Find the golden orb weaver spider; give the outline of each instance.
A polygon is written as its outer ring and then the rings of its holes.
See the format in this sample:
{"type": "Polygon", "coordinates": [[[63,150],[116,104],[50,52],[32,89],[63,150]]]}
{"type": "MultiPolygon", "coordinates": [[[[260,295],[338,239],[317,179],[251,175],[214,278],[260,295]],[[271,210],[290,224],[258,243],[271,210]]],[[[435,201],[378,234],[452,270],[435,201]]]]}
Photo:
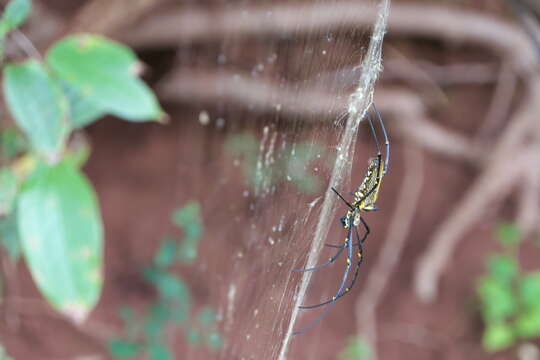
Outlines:
{"type": "Polygon", "coordinates": [[[350,204],[333,186],[331,189],[349,208],[345,216],[341,217],[340,221],[342,225],[347,231],[344,245],[338,245],[326,244],[325,246],[338,249],[336,253],[326,262],[310,268],[293,270],[293,272],[300,272],[313,271],[322,268],[331,264],[339,257],[344,250],[347,250],[346,267],[338,290],[335,296],[328,300],[315,305],[306,305],[298,307],[301,309],[311,309],[325,306],[323,312],[305,328],[293,332],[294,336],[305,332],[313,327],[324,318],[335,301],[342,297],[350,291],[356,282],[359,272],[360,266],[364,258],[364,252],[362,246],[370,232],[370,228],[360,213],[379,210],[375,204],[378,197],[382,179],[388,171],[390,152],[390,144],[386,130],[381,116],[373,103],[373,108],[382,130],[385,142],[385,158],[383,159],[380,146],[373,123],[371,116],[367,114],[368,119],[377,150],[377,156],[368,160],[368,167],[362,182],[354,194],[354,201],[350,204]],[[354,246],[358,247],[356,267],[353,277],[349,285],[345,287],[349,274],[350,268],[352,267],[353,251],[354,246]],[[361,239],[357,228],[360,223],[364,226],[365,232],[361,239]],[[357,242],[353,244],[353,227],[355,233],[357,242]]]}

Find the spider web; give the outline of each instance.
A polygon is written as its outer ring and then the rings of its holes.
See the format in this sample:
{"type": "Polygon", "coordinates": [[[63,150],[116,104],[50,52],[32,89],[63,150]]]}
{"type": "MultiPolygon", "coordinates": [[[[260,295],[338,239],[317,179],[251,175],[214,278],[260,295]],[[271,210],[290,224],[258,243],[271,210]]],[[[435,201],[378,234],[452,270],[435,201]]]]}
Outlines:
{"type": "MultiPolygon", "coordinates": [[[[169,100],[182,100],[200,105],[195,116],[200,126],[206,127],[208,142],[206,166],[212,167],[213,179],[206,179],[205,195],[200,198],[205,215],[205,231],[196,272],[205,276],[209,299],[216,305],[224,342],[217,359],[322,359],[330,356],[316,346],[302,346],[334,331],[332,316],[307,333],[293,339],[292,332],[307,325],[320,314],[320,310],[298,310],[298,305],[324,300],[335,295],[344,266],[341,258],[328,274],[292,273],[292,269],[315,266],[319,261],[324,242],[340,243],[345,234],[338,223],[340,204],[330,189],[333,185],[347,194],[351,189],[350,178],[360,123],[373,101],[374,85],[381,68],[381,54],[390,0],[374,1],[276,2],[232,1],[210,14],[197,10],[184,13],[185,31],[181,42],[193,41],[192,52],[178,55],[178,71],[160,84],[159,91],[169,100]],[[312,283],[312,274],[320,280],[312,283]]],[[[356,180],[364,173],[367,159],[374,154],[372,150],[362,157],[356,180]]],[[[333,336],[340,338],[355,331],[352,326],[333,336]]],[[[330,314],[345,312],[336,304],[330,314]]],[[[185,358],[201,358],[196,353],[188,353],[185,358]]]]}

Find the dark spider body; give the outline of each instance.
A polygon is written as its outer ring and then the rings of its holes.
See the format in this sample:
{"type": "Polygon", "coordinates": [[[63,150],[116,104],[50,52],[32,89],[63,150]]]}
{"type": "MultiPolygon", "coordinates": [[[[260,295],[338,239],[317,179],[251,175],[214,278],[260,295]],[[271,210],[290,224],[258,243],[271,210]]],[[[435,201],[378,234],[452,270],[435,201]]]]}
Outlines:
{"type": "Polygon", "coordinates": [[[371,117],[368,112],[368,118],[371,129],[378,151],[377,156],[369,160],[367,170],[362,182],[354,194],[354,201],[350,203],[338,192],[333,188],[331,188],[336,194],[349,208],[345,216],[341,217],[340,221],[342,225],[347,231],[347,236],[344,241],[344,245],[335,245],[327,244],[326,246],[338,249],[335,255],[326,262],[311,268],[292,270],[295,272],[303,272],[316,270],[331,264],[339,257],[344,250],[347,250],[346,265],[343,277],[336,295],[330,299],[319,304],[299,307],[301,309],[311,309],[319,307],[326,306],[322,313],[313,321],[306,328],[293,332],[294,335],[300,334],[310,329],[322,320],[336,300],[340,298],[350,291],[354,285],[358,277],[360,266],[364,258],[363,244],[370,232],[369,227],[360,212],[378,211],[376,204],[383,176],[387,173],[390,153],[390,146],[383,120],[373,104],[375,113],[379,121],[385,140],[386,154],[383,160],[376,134],[371,117]],[[352,265],[353,251],[353,247],[358,247],[356,269],[349,285],[345,287],[352,265]],[[365,230],[364,235],[360,238],[358,227],[361,223],[365,230]],[[353,228],[355,233],[357,242],[353,244],[353,228]]]}
{"type": "Polygon", "coordinates": [[[343,226],[347,229],[349,226],[351,218],[353,221],[354,226],[360,225],[358,217],[361,211],[376,211],[378,209],[375,203],[378,197],[379,192],[383,177],[385,174],[385,163],[379,153],[376,157],[370,159],[366,173],[362,182],[354,194],[354,200],[351,205],[352,208],[348,211],[345,217],[341,221],[343,226]]]}

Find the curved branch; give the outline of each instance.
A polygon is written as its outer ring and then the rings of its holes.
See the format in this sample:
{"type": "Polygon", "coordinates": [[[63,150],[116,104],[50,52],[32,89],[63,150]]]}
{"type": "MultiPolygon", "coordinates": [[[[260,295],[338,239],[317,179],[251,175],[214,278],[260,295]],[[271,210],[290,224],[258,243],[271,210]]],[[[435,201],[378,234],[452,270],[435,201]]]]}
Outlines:
{"type": "MultiPolygon", "coordinates": [[[[136,47],[152,47],[175,46],[186,43],[217,40],[227,38],[254,36],[263,36],[288,37],[292,35],[306,34],[331,28],[363,28],[371,26],[376,11],[362,2],[350,1],[334,3],[313,3],[244,7],[239,8],[229,7],[216,12],[212,12],[191,8],[184,8],[168,12],[149,19],[125,36],[124,40],[136,47]]],[[[443,39],[450,42],[476,44],[492,50],[518,69],[527,71],[536,66],[537,62],[535,49],[520,28],[488,15],[473,11],[426,4],[394,4],[388,22],[390,34],[400,36],[418,36],[428,38],[443,39]]]]}
{"type": "MultiPolygon", "coordinates": [[[[275,84],[271,82],[253,78],[247,74],[220,72],[204,70],[180,69],[158,85],[157,90],[163,100],[210,104],[222,101],[237,104],[260,112],[279,113],[291,118],[301,118],[307,121],[328,121],[329,118],[334,119],[346,109],[346,98],[315,89],[301,90],[291,85],[275,84]]],[[[419,97],[408,91],[402,90],[381,90],[377,94],[377,106],[384,113],[394,119],[394,128],[402,135],[430,151],[455,159],[464,159],[469,163],[479,165],[483,152],[471,144],[465,137],[439,126],[428,118],[425,107],[419,97]]]]}
{"type": "Polygon", "coordinates": [[[162,0],[93,0],[84,5],[68,27],[68,32],[92,32],[96,33],[109,34],[133,22],[162,0]]]}
{"type": "Polygon", "coordinates": [[[437,230],[427,249],[418,261],[415,272],[414,281],[415,292],[420,299],[426,302],[433,302],[437,295],[437,286],[439,278],[451,258],[458,241],[462,239],[468,229],[479,220],[489,206],[497,199],[501,199],[507,196],[527,172],[536,156],[536,147],[520,151],[515,150],[523,147],[525,140],[540,112],[540,76],[538,75],[528,81],[528,95],[515,117],[491,153],[490,162],[483,172],[470,187],[461,200],[457,202],[452,212],[437,230]]]}

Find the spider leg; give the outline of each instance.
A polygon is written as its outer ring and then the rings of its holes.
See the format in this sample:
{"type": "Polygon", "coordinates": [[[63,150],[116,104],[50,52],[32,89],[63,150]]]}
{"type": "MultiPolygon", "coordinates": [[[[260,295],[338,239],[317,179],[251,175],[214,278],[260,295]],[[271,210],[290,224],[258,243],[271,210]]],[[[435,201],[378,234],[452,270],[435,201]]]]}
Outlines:
{"type": "Polygon", "coordinates": [[[364,219],[360,215],[360,219],[365,228],[365,232],[363,237],[361,240],[360,238],[357,227],[355,227],[356,236],[359,244],[359,251],[357,254],[358,261],[356,266],[355,273],[349,286],[344,293],[340,294],[338,298],[342,297],[352,289],[358,277],[360,266],[362,264],[364,257],[364,253],[362,245],[367,238],[370,232],[369,226],[367,224],[364,219]]]}
{"type": "Polygon", "coordinates": [[[385,142],[386,151],[385,158],[384,175],[388,172],[390,156],[390,144],[387,132],[382,118],[374,103],[372,105],[373,107],[380,124],[381,128],[382,129],[385,142]]]}
{"type": "Polygon", "coordinates": [[[325,244],[326,247],[335,248],[345,248],[345,245],[339,245],[329,244],[325,244]]]}
{"type": "MultiPolygon", "coordinates": [[[[303,333],[308,330],[312,328],[316,325],[325,317],[337,298],[338,295],[342,293],[346,283],[351,266],[352,250],[352,229],[350,226],[349,229],[347,239],[347,250],[348,248],[347,264],[340,286],[336,294],[333,299],[317,318],[311,322],[308,326],[300,330],[293,332],[293,335],[297,335],[303,333]]],[[[303,309],[307,307],[301,306],[299,307],[303,309]]]]}
{"type": "Polygon", "coordinates": [[[356,231],[356,235],[359,242],[359,251],[357,254],[358,260],[356,266],[355,272],[354,274],[351,282],[344,292],[340,294],[337,298],[341,298],[342,297],[349,292],[354,286],[357,280],[359,273],[360,267],[363,261],[364,257],[364,253],[362,245],[363,242],[367,236],[368,232],[366,232],[362,241],[360,241],[358,231],[355,227],[356,231]]]}
{"type": "Polygon", "coordinates": [[[333,188],[331,188],[334,193],[351,209],[352,210],[354,209],[352,205],[347,201],[344,198],[336,189],[332,187],[333,188]]]}
{"type": "Polygon", "coordinates": [[[365,220],[364,220],[362,216],[360,216],[360,219],[365,229],[365,233],[362,239],[360,241],[359,237],[358,230],[356,230],[357,240],[358,238],[359,243],[364,243],[364,242],[367,238],[367,237],[370,233],[370,229],[368,225],[365,220]]]}
{"type": "MultiPolygon", "coordinates": [[[[341,245],[329,244],[325,244],[326,247],[335,248],[344,248],[347,246],[345,245],[341,245]]],[[[358,241],[357,243],[353,243],[352,246],[354,247],[359,245],[358,241]]]]}
{"type": "MultiPolygon", "coordinates": [[[[345,239],[345,244],[343,245],[338,245],[328,244],[324,245],[326,246],[339,249],[335,255],[333,256],[327,261],[319,265],[310,268],[300,269],[295,269],[290,271],[295,272],[300,272],[313,271],[329,265],[333,263],[341,254],[341,253],[348,245],[348,241],[349,240],[345,239]]],[[[337,193],[339,197],[349,205],[333,187],[332,190],[337,193]]],[[[355,244],[351,244],[352,247],[359,245],[356,242],[355,244]]],[[[345,219],[345,217],[341,218],[345,219]]]]}
{"type": "Polygon", "coordinates": [[[333,263],[341,254],[346,247],[347,246],[347,242],[346,240],[346,244],[342,246],[338,246],[339,249],[334,256],[333,256],[327,261],[314,267],[302,269],[296,269],[290,271],[294,272],[302,272],[313,271],[329,265],[333,263]]]}
{"type": "Polygon", "coordinates": [[[353,245],[358,245],[359,251],[357,255],[358,259],[356,266],[355,273],[349,286],[344,291],[340,293],[336,296],[331,299],[315,305],[305,306],[300,306],[301,309],[311,309],[323,306],[333,302],[342,297],[350,291],[353,287],[358,277],[359,273],[360,266],[363,261],[364,253],[362,245],[365,240],[370,232],[369,227],[365,221],[361,216],[360,218],[361,220],[366,232],[365,233],[361,240],[357,227],[355,227],[355,231],[356,237],[358,242],[353,245]]]}

